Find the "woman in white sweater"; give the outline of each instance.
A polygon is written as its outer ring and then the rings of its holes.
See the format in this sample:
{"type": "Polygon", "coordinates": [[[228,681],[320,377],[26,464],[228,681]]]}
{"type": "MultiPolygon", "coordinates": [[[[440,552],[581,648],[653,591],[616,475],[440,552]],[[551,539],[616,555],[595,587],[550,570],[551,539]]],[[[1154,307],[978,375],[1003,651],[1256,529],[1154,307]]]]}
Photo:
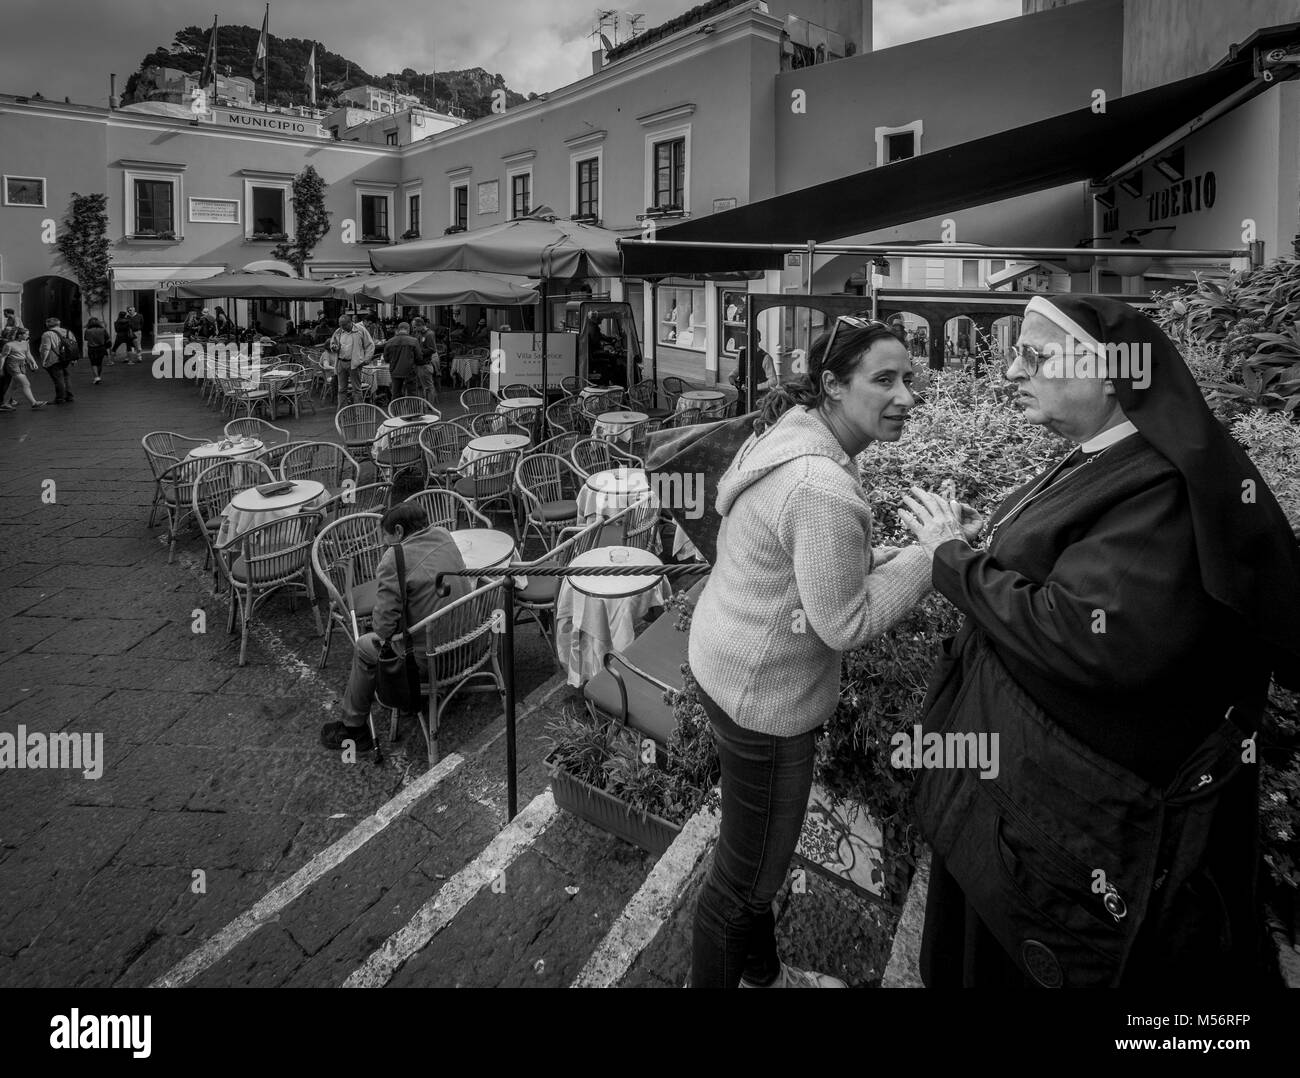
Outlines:
{"type": "Polygon", "coordinates": [[[816,734],[836,709],[842,651],[861,646],[902,618],[930,589],[933,552],[940,543],[979,534],[973,511],[915,488],[902,515],[919,542],[902,550],[870,548],[872,518],[855,458],[874,440],[897,441],[913,405],[911,357],[882,322],[845,315],[810,349],[810,370],[801,382],[777,386],[763,402],[763,432],[748,439],[719,483],[717,508],[721,517],[716,564],[693,614],[688,656],[721,757],[722,818],[719,840],[695,915],[692,986],[704,987],[843,987],[834,977],[794,969],[777,958],[771,903],[782,885],[797,843],[811,785],[816,734]]]}

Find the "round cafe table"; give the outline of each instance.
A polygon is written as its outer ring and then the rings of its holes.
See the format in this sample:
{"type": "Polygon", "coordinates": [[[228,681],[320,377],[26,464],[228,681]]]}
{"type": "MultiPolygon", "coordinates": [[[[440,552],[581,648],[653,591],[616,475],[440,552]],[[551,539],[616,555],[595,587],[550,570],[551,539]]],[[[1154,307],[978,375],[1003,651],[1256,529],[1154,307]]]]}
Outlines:
{"type": "Polygon", "coordinates": [[[188,455],[188,459],[210,459],[214,461],[222,459],[240,459],[252,457],[263,449],[263,441],[250,437],[220,440],[196,446],[188,455]]]}
{"type": "Polygon", "coordinates": [[[214,546],[222,547],[237,539],[242,533],[274,520],[293,515],[301,511],[318,508],[329,499],[329,492],[322,483],[312,480],[293,480],[291,491],[268,497],[260,494],[255,487],[236,493],[222,513],[223,519],[214,546]]]}
{"type": "Polygon", "coordinates": [[[725,402],[726,394],[720,391],[704,390],[690,390],[682,393],[677,402],[676,411],[680,412],[692,409],[707,409],[713,405],[725,402]]]}
{"type": "Polygon", "coordinates": [[[481,356],[460,354],[452,358],[451,370],[461,381],[465,386],[476,377],[480,371],[481,356]]]}
{"type": "Polygon", "coordinates": [[[460,463],[462,467],[481,457],[497,453],[512,451],[522,451],[532,445],[532,438],[525,434],[497,434],[478,437],[468,442],[462,454],[460,463]]]}
{"type": "Polygon", "coordinates": [[[531,397],[519,397],[515,398],[505,398],[500,401],[496,409],[498,414],[507,414],[515,409],[522,408],[542,408],[545,403],[541,398],[531,397]]]}
{"type": "Polygon", "coordinates": [[[368,386],[373,394],[381,386],[391,386],[391,372],[386,364],[370,364],[361,367],[361,378],[363,387],[368,386]]]}
{"type": "MultiPolygon", "coordinates": [[[[495,529],[476,528],[458,530],[450,532],[468,570],[499,568],[517,559],[517,551],[514,538],[507,533],[495,529]]],[[[527,586],[527,577],[514,577],[515,586],[518,590],[527,586]]]]}
{"type": "Polygon", "coordinates": [[[592,436],[630,446],[632,439],[630,428],[648,420],[648,414],[636,411],[613,411],[600,414],[593,423],[592,436]]]}
{"type": "MultiPolygon", "coordinates": [[[[625,651],[635,639],[635,625],[652,607],[664,607],[671,596],[671,587],[666,577],[646,576],[566,577],[557,596],[555,622],[557,654],[566,669],[568,684],[577,687],[601,671],[604,658],[610,651],[625,651]]],[[[659,559],[647,551],[628,547],[600,547],[572,558],[570,567],[622,564],[660,565],[659,559]],[[626,561],[614,560],[625,555],[626,561]]]]}
{"type": "Polygon", "coordinates": [[[420,427],[440,421],[440,416],[436,412],[407,417],[395,417],[384,420],[379,426],[371,447],[372,458],[377,459],[382,452],[388,448],[390,435],[394,432],[411,426],[420,427]]]}
{"type": "Polygon", "coordinates": [[[583,526],[599,518],[606,518],[616,514],[634,503],[645,500],[657,507],[657,502],[651,490],[647,473],[643,470],[631,468],[616,468],[593,473],[587,478],[577,495],[578,523],[583,526]]]}

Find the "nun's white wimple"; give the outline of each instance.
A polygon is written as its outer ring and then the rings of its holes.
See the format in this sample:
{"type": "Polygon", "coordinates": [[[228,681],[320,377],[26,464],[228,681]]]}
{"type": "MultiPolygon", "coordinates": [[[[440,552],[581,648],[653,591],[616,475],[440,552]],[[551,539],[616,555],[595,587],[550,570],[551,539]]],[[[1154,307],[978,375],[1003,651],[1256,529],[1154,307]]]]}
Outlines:
{"type": "Polygon", "coordinates": [[[1103,350],[1100,342],[1066,313],[1041,296],[1035,295],[1025,307],[1025,316],[1032,314],[1039,314],[1050,321],[1079,342],[1089,346],[1099,352],[1103,350]]]}

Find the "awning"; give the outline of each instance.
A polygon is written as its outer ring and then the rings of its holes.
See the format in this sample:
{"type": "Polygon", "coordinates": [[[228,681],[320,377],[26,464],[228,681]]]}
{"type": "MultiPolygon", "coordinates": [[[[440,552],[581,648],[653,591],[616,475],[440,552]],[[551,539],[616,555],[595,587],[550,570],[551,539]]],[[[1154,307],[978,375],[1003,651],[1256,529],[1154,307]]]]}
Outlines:
{"type": "Polygon", "coordinates": [[[784,260],[781,251],[743,251],[705,247],[687,248],[664,246],[665,241],[806,245],[809,240],[824,243],[1083,180],[1100,179],[1232,95],[1245,91],[1246,99],[1271,85],[1254,76],[1249,50],[1236,60],[1194,77],[1107,101],[1104,114],[1086,107],[1037,122],[659,230],[653,241],[621,240],[624,276],[650,277],[731,270],[780,269],[784,260]]]}
{"type": "Polygon", "coordinates": [[[335,293],[329,283],[288,277],[270,272],[225,273],[206,280],[176,285],[175,294],[178,298],[216,299],[225,298],[271,298],[304,300],[332,298],[335,293]]]}
{"type": "Polygon", "coordinates": [[[184,282],[202,280],[225,272],[226,266],[112,266],[112,285],[115,290],[149,290],[168,291],[178,282],[184,282]]]}

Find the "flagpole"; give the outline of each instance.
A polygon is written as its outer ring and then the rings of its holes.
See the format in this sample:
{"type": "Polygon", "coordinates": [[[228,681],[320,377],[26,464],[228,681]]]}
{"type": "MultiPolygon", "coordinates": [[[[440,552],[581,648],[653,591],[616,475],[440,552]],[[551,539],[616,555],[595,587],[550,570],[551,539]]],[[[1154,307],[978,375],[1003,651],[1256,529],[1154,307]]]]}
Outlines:
{"type": "Polygon", "coordinates": [[[264,20],[265,42],[265,47],[263,55],[264,79],[264,111],[269,112],[269,0],[266,5],[266,12],[264,20]]]}

